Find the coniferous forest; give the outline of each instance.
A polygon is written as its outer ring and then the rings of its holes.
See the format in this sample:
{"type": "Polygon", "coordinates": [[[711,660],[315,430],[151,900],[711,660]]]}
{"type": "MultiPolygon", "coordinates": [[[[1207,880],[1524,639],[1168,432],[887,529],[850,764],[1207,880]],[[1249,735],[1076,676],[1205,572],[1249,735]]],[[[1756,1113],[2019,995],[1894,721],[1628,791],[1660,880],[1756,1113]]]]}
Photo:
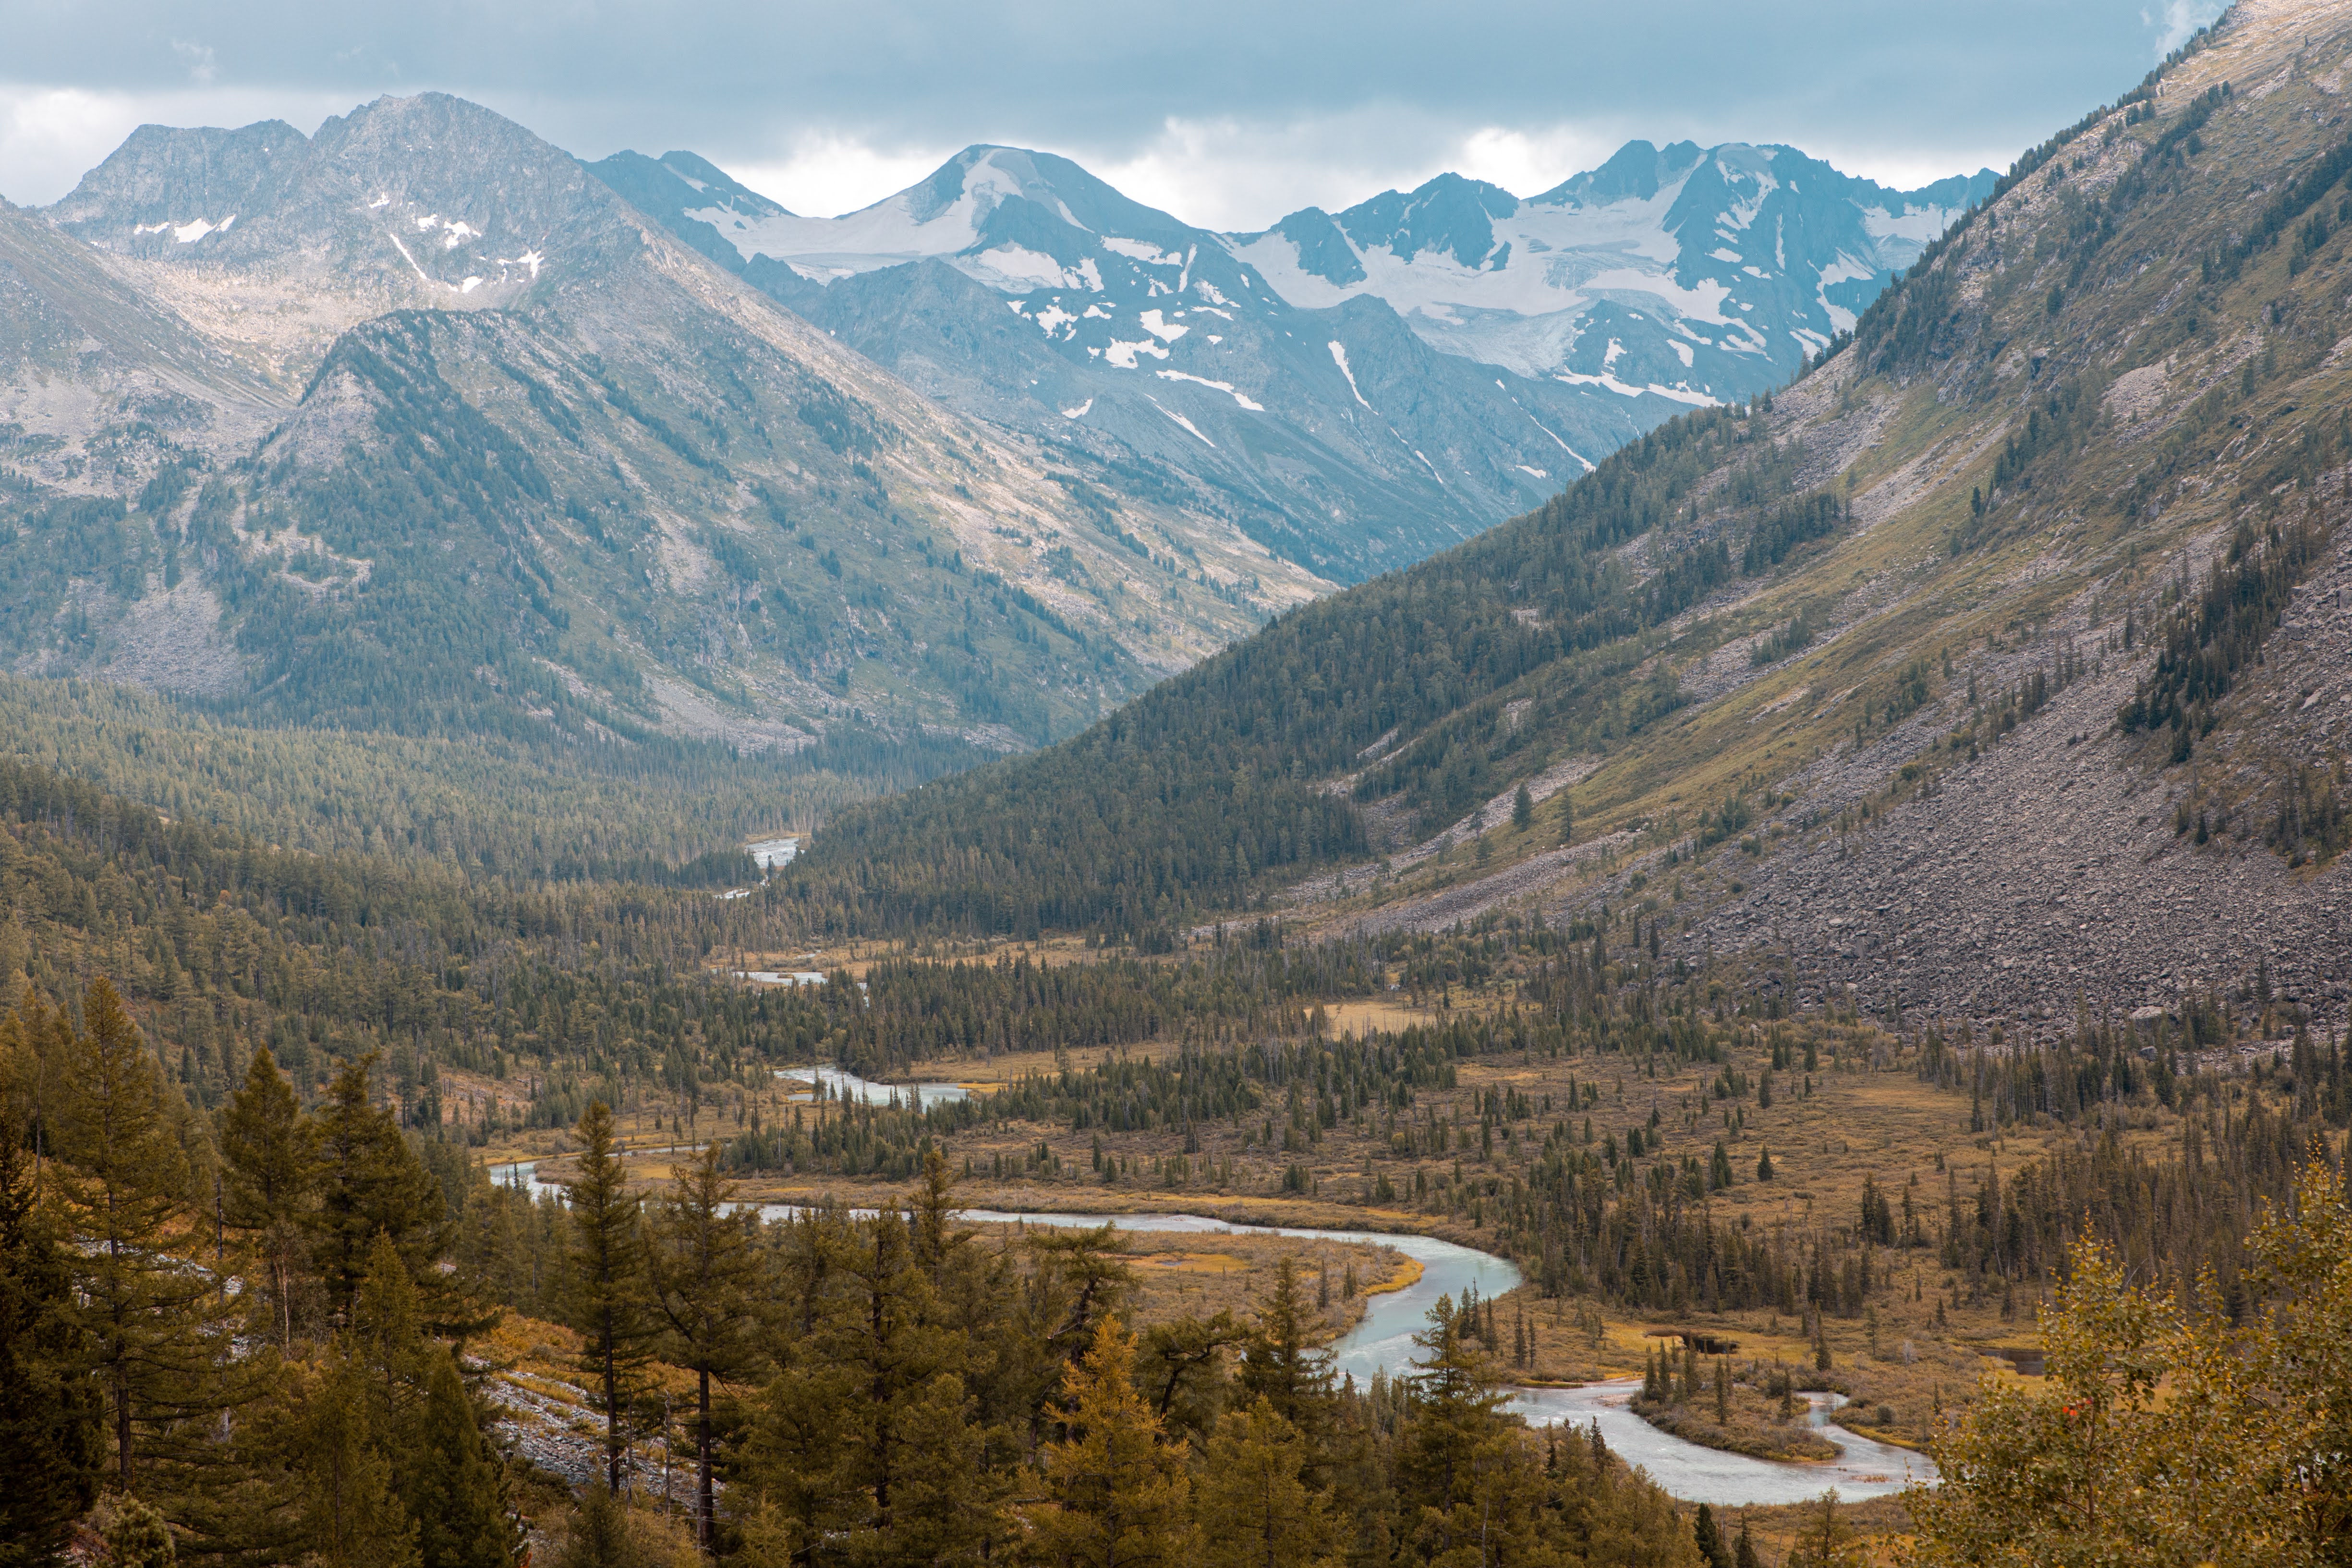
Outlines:
{"type": "MultiPolygon", "coordinates": [[[[2247,1079],[2217,1052],[2282,1023],[2217,996],[2169,1032],[2091,1011],[2023,1048],[1958,1026],[1895,1033],[1849,1004],[1798,1013],[1771,984],[1659,959],[1657,917],[1487,921],[1447,933],[1309,942],[1265,919],[1165,953],[1080,945],[963,953],[918,935],[798,987],[741,985],[785,884],[745,897],[592,881],[517,888],[414,860],[274,849],[13,763],[0,836],[0,962],[18,993],[5,1021],[8,1529],[30,1563],[91,1543],[207,1561],[437,1562],[968,1562],[1697,1563],[1738,1551],[1731,1510],[1702,1517],[1636,1473],[1591,1426],[1528,1426],[1513,1389],[1621,1372],[1645,1323],[1727,1325],[1641,1364],[1650,1420],[1738,1451],[1800,1454],[1796,1391],[1845,1393],[1875,1412],[1849,1424],[1956,1453],[2022,1407],[1980,1401],[1969,1363],[1915,1350],[2066,1321],[2095,1288],[2179,1315],[2166,1355],[2269,1333],[2315,1264],[2248,1218],[2309,1204],[2341,1160],[2352,1111],[2344,1040],[2307,1027],[2247,1079]],[[1393,1377],[1333,1374],[1330,1260],[1284,1256],[1232,1301],[1170,1300],[1127,1231],[973,1224],[967,1209],[1247,1212],[1296,1223],[1424,1231],[1510,1258],[1525,1281],[1502,1300],[1437,1302],[1393,1377]],[[800,1089],[776,1075],[818,1062],[887,1081],[977,1073],[990,1091],[924,1105],[800,1089]],[[1854,1157],[1855,1110],[1893,1090],[1925,1113],[1854,1157]],[[553,1164],[562,1200],[493,1172],[511,1153],[553,1164]]],[[[1856,1525],[1774,1509],[1738,1524],[1766,1558],[1835,1561],[1856,1525]]],[[[1927,1516],[1990,1528],[1948,1487],[1927,1516]]]]}
{"type": "MultiPolygon", "coordinates": [[[[2340,916],[2352,760],[2352,150],[2339,115],[2352,30],[2243,6],[1995,179],[1854,230],[1879,273],[1821,283],[1800,374],[1767,395],[1632,384],[1650,321],[1622,311],[1605,359],[1557,381],[1670,413],[1526,513],[1344,591],[1219,538],[1265,504],[1159,464],[1055,403],[1047,437],[965,420],[746,286],[716,227],[681,250],[569,158],[516,132],[496,154],[609,216],[580,272],[429,275],[482,231],[419,211],[398,252],[421,285],[492,306],[380,310],[314,343],[310,390],[242,458],[179,445],[169,401],[123,400],[109,452],[0,421],[0,1568],[1820,1568],[2352,1564],[2352,1001],[2340,916]],[[711,308],[662,318],[681,359],[610,339],[673,292],[711,308]]],[[[1177,248],[1113,238],[1150,278],[1151,340],[1092,368],[1269,413],[1228,383],[1134,363],[1257,328],[1177,248]]],[[[65,221],[0,204],[0,348],[38,346],[21,300],[101,291],[65,221]]],[[[100,356],[170,320],[146,268],[290,239],[136,217],[100,356]]],[[[1748,180],[1791,149],[1638,145],[1595,181],[1748,180]]],[[[1045,313],[929,259],[1028,353],[1087,353],[1045,313]]],[[[1388,372],[1336,340],[1304,360],[1375,416],[1388,372]]],[[[992,207],[990,243],[1078,244],[1026,195],[992,207]]],[[[433,97],[370,108],[477,130],[496,117],[433,97]]],[[[1379,201],[1315,228],[1334,267],[1379,201]]],[[[158,353],[242,387],[240,361],[158,353]]]]}

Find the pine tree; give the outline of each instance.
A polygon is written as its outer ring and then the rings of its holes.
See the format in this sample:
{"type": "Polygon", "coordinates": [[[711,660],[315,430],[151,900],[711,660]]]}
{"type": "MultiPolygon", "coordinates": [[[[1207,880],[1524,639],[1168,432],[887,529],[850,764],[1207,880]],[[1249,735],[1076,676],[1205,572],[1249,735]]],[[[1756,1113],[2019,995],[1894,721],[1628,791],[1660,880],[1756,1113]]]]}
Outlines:
{"type": "Polygon", "coordinates": [[[1769,1182],[1773,1179],[1773,1171],[1768,1146],[1760,1152],[1757,1169],[1757,1181],[1761,1182],[1769,1182]]]}
{"type": "Polygon", "coordinates": [[[1759,1560],[1753,1543],[1748,1520],[1743,1515],[1733,1557],[1733,1568],[1760,1568],[1759,1560]]]}
{"type": "Polygon", "coordinates": [[[1305,1568],[1333,1562],[1339,1535],[1323,1496],[1309,1489],[1301,1477],[1311,1458],[1298,1432],[1262,1395],[1245,1410],[1229,1411],[1219,1423],[1209,1445],[1199,1500],[1200,1517],[1212,1524],[1204,1534],[1202,1561],[1212,1568],[1305,1568]]]}
{"type": "Polygon", "coordinates": [[[74,1037],[59,1133],[58,1191],[80,1255],[81,1316],[110,1409],[116,1483],[124,1492],[135,1489],[139,1437],[206,1408],[218,1347],[208,1310],[220,1286],[209,1272],[194,1268],[158,1243],[187,1227],[195,1217],[186,1200],[187,1161],[164,1116],[163,1092],[154,1058],[136,1032],[110,981],[100,975],[85,991],[83,1029],[74,1037]]]}
{"type": "Polygon", "coordinates": [[[1532,824],[1534,814],[1534,802],[1528,784],[1522,781],[1516,791],[1513,801],[1511,820],[1514,827],[1523,831],[1532,824]]]}
{"type": "Polygon", "coordinates": [[[1573,826],[1572,805],[1568,790],[1562,789],[1556,795],[1559,804],[1559,842],[1563,847],[1572,844],[1573,826]]]}
{"type": "Polygon", "coordinates": [[[1043,1468],[1053,1508],[1032,1516],[1032,1547],[1036,1559],[1057,1568],[1147,1568],[1190,1563],[1194,1560],[1188,1479],[1182,1452],[1162,1442],[1160,1421],[1135,1389],[1130,1377],[1134,1342],[1113,1316],[1103,1319],[1090,1351],[1064,1378],[1073,1438],[1047,1446],[1043,1468]]]}
{"type": "Polygon", "coordinates": [[[653,1300],[666,1328],[666,1359],[696,1373],[697,1539],[706,1552],[714,1550],[712,1381],[736,1379],[752,1365],[758,1354],[752,1334],[760,1265],[742,1220],[736,1213],[735,1189],[719,1175],[718,1146],[708,1145],[693,1165],[681,1171],[653,1213],[646,1259],[653,1300]]]}
{"type": "Polygon", "coordinates": [[[638,1201],[628,1192],[622,1161],[613,1149],[614,1125],[610,1108],[598,1100],[584,1112],[577,1131],[583,1147],[578,1160],[579,1175],[570,1184],[573,1294],[571,1322],[583,1335],[581,1369],[594,1379],[590,1397],[605,1422],[605,1489],[619,1493],[626,1462],[631,1424],[630,1409],[648,1352],[651,1331],[645,1298],[645,1261],[638,1201]]]}
{"type": "Polygon", "coordinates": [[[25,1103],[15,1089],[16,1071],[24,1066],[22,1032],[15,1016],[0,1026],[0,1568],[27,1568],[54,1562],[73,1521],[93,1500],[104,1457],[100,1389],[85,1375],[92,1344],[73,1310],[71,1262],[38,1202],[32,1155],[23,1141],[25,1103]]]}
{"type": "Polygon", "coordinates": [[[294,1296],[300,1255],[302,1226],[314,1192],[315,1130],[267,1047],[258,1047],[249,1061],[245,1081],[220,1116],[221,1149],[226,1166],[222,1219],[247,1238],[248,1253],[259,1263],[274,1328],[282,1348],[291,1348],[294,1328],[294,1296]]]}

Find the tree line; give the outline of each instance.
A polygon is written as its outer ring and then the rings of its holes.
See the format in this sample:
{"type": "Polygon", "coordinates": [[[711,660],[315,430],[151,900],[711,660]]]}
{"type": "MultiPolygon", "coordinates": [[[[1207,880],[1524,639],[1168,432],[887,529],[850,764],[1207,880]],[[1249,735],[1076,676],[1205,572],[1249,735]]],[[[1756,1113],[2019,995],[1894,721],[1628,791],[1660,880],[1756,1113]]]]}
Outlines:
{"type": "Polygon", "coordinates": [[[1506,1409],[1493,1313],[1441,1301],[1404,1375],[1341,1383],[1305,1337],[1309,1308],[1288,1266],[1255,1315],[1128,1321],[1131,1278],[1109,1228],[989,1237],[958,1224],[949,1163],[933,1150],[907,1203],[866,1215],[824,1207],[762,1223],[707,1151],[650,1195],[630,1184],[601,1101],[583,1113],[567,1204],[530,1200],[398,1126],[362,1059],[340,1066],[331,1093],[309,1111],[263,1050],[227,1104],[206,1117],[176,1095],[104,978],[79,997],[77,1020],[29,995],[0,1027],[0,1494],[14,1560],[50,1562],[99,1499],[117,1559],[502,1568],[522,1547],[520,1493],[542,1482],[498,1435],[485,1336],[504,1309],[544,1310],[574,1331],[573,1385],[595,1421],[595,1473],[562,1538],[572,1568],[647,1562],[613,1500],[644,1487],[658,1371],[688,1380],[695,1544],[745,1565],[905,1563],[1702,1563],[1691,1525],[1591,1433],[1533,1433],[1506,1409]]]}

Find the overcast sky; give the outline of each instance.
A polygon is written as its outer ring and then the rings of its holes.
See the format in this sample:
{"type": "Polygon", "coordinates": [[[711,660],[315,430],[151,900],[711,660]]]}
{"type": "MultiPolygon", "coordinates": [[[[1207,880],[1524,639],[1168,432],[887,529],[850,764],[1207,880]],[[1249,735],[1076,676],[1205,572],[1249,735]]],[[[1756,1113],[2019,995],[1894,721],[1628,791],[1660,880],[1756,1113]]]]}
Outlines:
{"type": "Polygon", "coordinates": [[[1529,195],[1600,161],[1626,139],[1781,142],[1899,187],[2011,161],[2021,150],[2125,89],[2221,7],[2219,0],[1204,0],[1142,5],[1112,0],[791,0],[691,5],[638,0],[0,0],[0,195],[23,205],[53,202],[140,122],[232,125],[280,117],[303,130],[375,95],[439,89],[482,101],[582,156],[689,148],[803,214],[849,211],[902,188],[971,142],[1013,143],[1067,154],[1137,197],[1206,226],[1255,229],[1308,203],[1334,209],[1451,168],[1529,195]]]}

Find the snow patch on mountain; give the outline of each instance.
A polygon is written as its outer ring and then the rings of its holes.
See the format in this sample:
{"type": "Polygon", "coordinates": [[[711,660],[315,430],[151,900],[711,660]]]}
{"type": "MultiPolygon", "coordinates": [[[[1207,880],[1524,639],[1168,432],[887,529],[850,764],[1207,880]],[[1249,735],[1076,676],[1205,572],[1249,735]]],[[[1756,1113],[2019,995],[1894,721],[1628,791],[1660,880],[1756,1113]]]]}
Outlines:
{"type": "Polygon", "coordinates": [[[1357,403],[1369,410],[1372,407],[1364,397],[1349,365],[1345,345],[1337,341],[1333,341],[1327,344],[1335,363],[1347,381],[1349,389],[1357,403]]]}
{"type": "Polygon", "coordinates": [[[1167,408],[1147,395],[1147,399],[1159,411],[1208,447],[1214,448],[1217,445],[1202,432],[1192,421],[1181,415],[1167,408]]]}
{"type": "Polygon", "coordinates": [[[1214,380],[1171,369],[1161,369],[1154,373],[1159,379],[1190,383],[1212,388],[1232,396],[1239,406],[1249,411],[1265,412],[1265,405],[1235,389],[1232,383],[1214,380]]]}
{"type": "Polygon", "coordinates": [[[132,230],[134,235],[171,233],[176,242],[184,245],[194,244],[211,235],[226,231],[236,221],[236,214],[230,214],[215,225],[200,217],[184,223],[175,223],[168,220],[150,225],[135,225],[132,230]]]}

